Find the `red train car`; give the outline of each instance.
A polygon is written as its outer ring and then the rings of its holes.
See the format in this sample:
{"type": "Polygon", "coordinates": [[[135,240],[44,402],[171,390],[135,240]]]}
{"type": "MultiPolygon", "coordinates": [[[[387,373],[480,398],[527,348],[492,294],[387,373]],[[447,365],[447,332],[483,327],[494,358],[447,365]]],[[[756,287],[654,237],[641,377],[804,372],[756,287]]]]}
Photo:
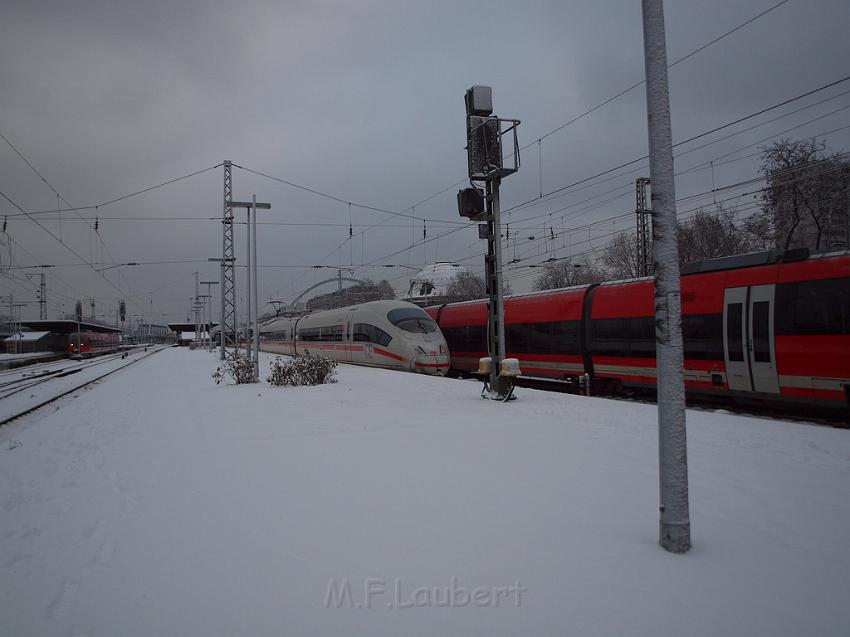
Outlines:
{"type": "MultiPolygon", "coordinates": [[[[691,396],[705,394],[765,402],[780,402],[847,409],[850,404],[850,252],[810,256],[806,250],[749,254],[684,265],[681,286],[686,389],[691,396]]],[[[654,287],[652,279],[638,279],[510,297],[505,301],[507,355],[519,358],[525,375],[574,381],[588,373],[595,386],[611,391],[627,388],[654,389],[656,380],[654,309],[654,287]]],[[[486,351],[486,300],[427,308],[447,338],[454,371],[471,371],[486,351]]]]}
{"type": "Polygon", "coordinates": [[[117,332],[82,332],[79,339],[77,333],[72,333],[69,337],[68,352],[72,358],[87,358],[117,351],[121,343],[121,335],[117,332]]]}

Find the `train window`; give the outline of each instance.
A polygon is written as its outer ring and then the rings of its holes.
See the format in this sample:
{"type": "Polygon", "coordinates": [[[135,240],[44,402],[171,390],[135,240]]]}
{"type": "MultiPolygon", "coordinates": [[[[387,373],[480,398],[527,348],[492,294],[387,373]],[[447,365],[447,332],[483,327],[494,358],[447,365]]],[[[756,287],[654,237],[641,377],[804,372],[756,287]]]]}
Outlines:
{"type": "Polygon", "coordinates": [[[752,309],[753,351],[753,360],[756,362],[765,362],[769,363],[771,361],[770,350],[769,327],[769,319],[770,301],[759,301],[753,303],[752,309]]]}
{"type": "Polygon", "coordinates": [[[298,331],[298,340],[303,341],[342,341],[343,325],[336,325],[334,326],[327,326],[308,328],[301,327],[298,331]]]}
{"type": "Polygon", "coordinates": [[[655,348],[655,321],[654,317],[632,317],[629,322],[630,356],[652,358],[656,355],[655,348]]]}
{"type": "Polygon", "coordinates": [[[527,330],[528,343],[527,350],[530,353],[534,353],[549,354],[551,350],[552,336],[552,327],[551,323],[536,323],[524,326],[527,330]]]}
{"type": "Polygon", "coordinates": [[[591,321],[591,348],[593,353],[597,355],[624,356],[629,356],[628,338],[628,318],[616,318],[614,319],[595,319],[591,321]]]}
{"type": "Polygon", "coordinates": [[[430,333],[436,331],[437,326],[428,314],[420,308],[398,308],[388,312],[387,319],[394,325],[405,331],[415,333],[430,333]]]}
{"type": "Polygon", "coordinates": [[[527,324],[510,324],[506,326],[506,333],[507,347],[508,351],[527,353],[549,354],[551,347],[551,329],[549,323],[529,323],[527,324]]]}
{"type": "Polygon", "coordinates": [[[743,305],[740,303],[732,303],[727,305],[727,316],[726,335],[728,350],[728,356],[730,361],[742,362],[744,360],[742,327],[743,305]]]}
{"type": "Polygon", "coordinates": [[[553,354],[570,355],[576,355],[580,354],[579,335],[580,321],[559,321],[553,324],[553,354]]]}
{"type": "Polygon", "coordinates": [[[355,323],[353,327],[353,340],[356,342],[365,342],[374,343],[383,346],[387,346],[393,338],[388,333],[376,326],[370,324],[360,323],[355,323]]]}
{"type": "Polygon", "coordinates": [[[320,340],[325,341],[341,341],[343,333],[343,325],[338,325],[320,327],[320,340]]]}
{"type": "Polygon", "coordinates": [[[559,355],[579,353],[579,321],[559,321],[557,322],[513,324],[507,325],[507,347],[509,351],[520,353],[539,354],[552,354],[559,355]]]}
{"type": "Polygon", "coordinates": [[[655,340],[654,317],[632,317],[630,318],[597,319],[591,320],[591,349],[594,355],[622,356],[631,356],[649,358],[655,357],[655,340]]]}
{"type": "Polygon", "coordinates": [[[682,323],[684,350],[684,358],[694,360],[723,360],[722,333],[722,314],[690,314],[682,316],[682,323]]]}
{"type": "Polygon", "coordinates": [[[484,337],[485,332],[483,327],[479,326],[463,326],[465,327],[441,328],[450,351],[455,352],[474,352],[478,353],[487,351],[487,348],[484,337]]]}
{"type": "Polygon", "coordinates": [[[781,309],[776,314],[776,335],[829,335],[850,334],[850,278],[830,279],[782,284],[776,285],[776,307],[781,309]]]}
{"type": "Polygon", "coordinates": [[[298,330],[298,340],[303,341],[316,341],[320,340],[320,333],[319,328],[307,328],[303,327],[298,330]]]}

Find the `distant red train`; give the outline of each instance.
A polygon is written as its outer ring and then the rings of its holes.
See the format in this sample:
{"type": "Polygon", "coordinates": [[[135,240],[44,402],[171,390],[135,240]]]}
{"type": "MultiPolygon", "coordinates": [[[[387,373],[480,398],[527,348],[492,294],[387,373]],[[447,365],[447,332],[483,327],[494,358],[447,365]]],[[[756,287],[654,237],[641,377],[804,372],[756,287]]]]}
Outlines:
{"type": "MultiPolygon", "coordinates": [[[[734,400],[792,404],[836,408],[850,416],[850,252],[810,255],[807,250],[757,253],[688,264],[682,268],[681,282],[686,390],[691,397],[702,395],[726,396],[734,400]]],[[[656,381],[653,279],[637,279],[512,296],[505,299],[506,355],[518,358],[524,375],[577,382],[587,373],[593,386],[610,393],[625,389],[654,389],[656,381]]],[[[479,358],[486,355],[487,301],[483,300],[425,308],[442,330],[449,347],[453,372],[467,372],[477,369],[479,358]]]]}
{"type": "Polygon", "coordinates": [[[69,335],[68,344],[68,352],[72,358],[87,358],[116,351],[120,348],[121,342],[121,338],[120,333],[116,332],[81,332],[79,340],[76,332],[69,335]]]}

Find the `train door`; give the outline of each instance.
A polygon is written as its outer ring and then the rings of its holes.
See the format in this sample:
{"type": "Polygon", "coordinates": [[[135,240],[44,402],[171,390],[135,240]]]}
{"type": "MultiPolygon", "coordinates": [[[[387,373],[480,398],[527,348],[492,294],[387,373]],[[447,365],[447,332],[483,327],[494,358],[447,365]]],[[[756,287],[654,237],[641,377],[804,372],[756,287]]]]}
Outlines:
{"type": "Polygon", "coordinates": [[[775,285],[771,284],[751,287],[749,297],[749,353],[752,372],[754,390],[759,392],[780,393],[775,360],[774,333],[774,307],[775,285]]]}
{"type": "Polygon", "coordinates": [[[732,390],[752,391],[752,383],[746,354],[747,326],[746,318],[747,294],[748,288],[725,289],[724,302],[723,327],[724,355],[728,387],[732,390]]]}
{"type": "Polygon", "coordinates": [[[343,339],[345,352],[344,355],[344,360],[351,362],[354,360],[354,354],[353,349],[354,339],[353,335],[354,329],[354,314],[356,310],[349,310],[346,315],[344,326],[344,337],[343,339]]]}
{"type": "Polygon", "coordinates": [[[779,388],[775,362],[774,333],[774,285],[757,286],[725,289],[724,298],[723,327],[724,355],[728,385],[731,390],[779,393],[779,388]]]}

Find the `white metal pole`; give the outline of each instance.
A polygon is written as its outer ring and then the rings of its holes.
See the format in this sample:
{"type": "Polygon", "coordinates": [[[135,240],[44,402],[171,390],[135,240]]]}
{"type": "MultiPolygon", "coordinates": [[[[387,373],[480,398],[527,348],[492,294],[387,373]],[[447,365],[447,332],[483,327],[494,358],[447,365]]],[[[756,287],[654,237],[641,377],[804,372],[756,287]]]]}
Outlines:
{"type": "Polygon", "coordinates": [[[257,223],[256,194],[252,196],[253,219],[252,223],[253,245],[253,258],[252,262],[253,268],[253,277],[252,282],[253,286],[254,314],[254,331],[253,335],[254,363],[254,381],[259,383],[259,334],[258,311],[258,290],[257,286],[258,274],[257,241],[256,227],[257,223]]]}
{"type": "Polygon", "coordinates": [[[252,271],[251,238],[250,224],[251,222],[251,209],[247,207],[246,211],[247,215],[246,222],[247,252],[246,278],[247,286],[247,320],[245,328],[245,350],[250,361],[251,354],[250,341],[250,327],[252,322],[251,318],[252,296],[252,285],[251,281],[252,271]]]}
{"type": "Polygon", "coordinates": [[[678,257],[674,177],[663,5],[662,0],[642,0],[650,166],[652,225],[654,248],[657,384],[659,435],[660,509],[660,545],[672,553],[686,553],[691,546],[689,510],[685,401],[681,320],[680,276],[678,257]]]}

